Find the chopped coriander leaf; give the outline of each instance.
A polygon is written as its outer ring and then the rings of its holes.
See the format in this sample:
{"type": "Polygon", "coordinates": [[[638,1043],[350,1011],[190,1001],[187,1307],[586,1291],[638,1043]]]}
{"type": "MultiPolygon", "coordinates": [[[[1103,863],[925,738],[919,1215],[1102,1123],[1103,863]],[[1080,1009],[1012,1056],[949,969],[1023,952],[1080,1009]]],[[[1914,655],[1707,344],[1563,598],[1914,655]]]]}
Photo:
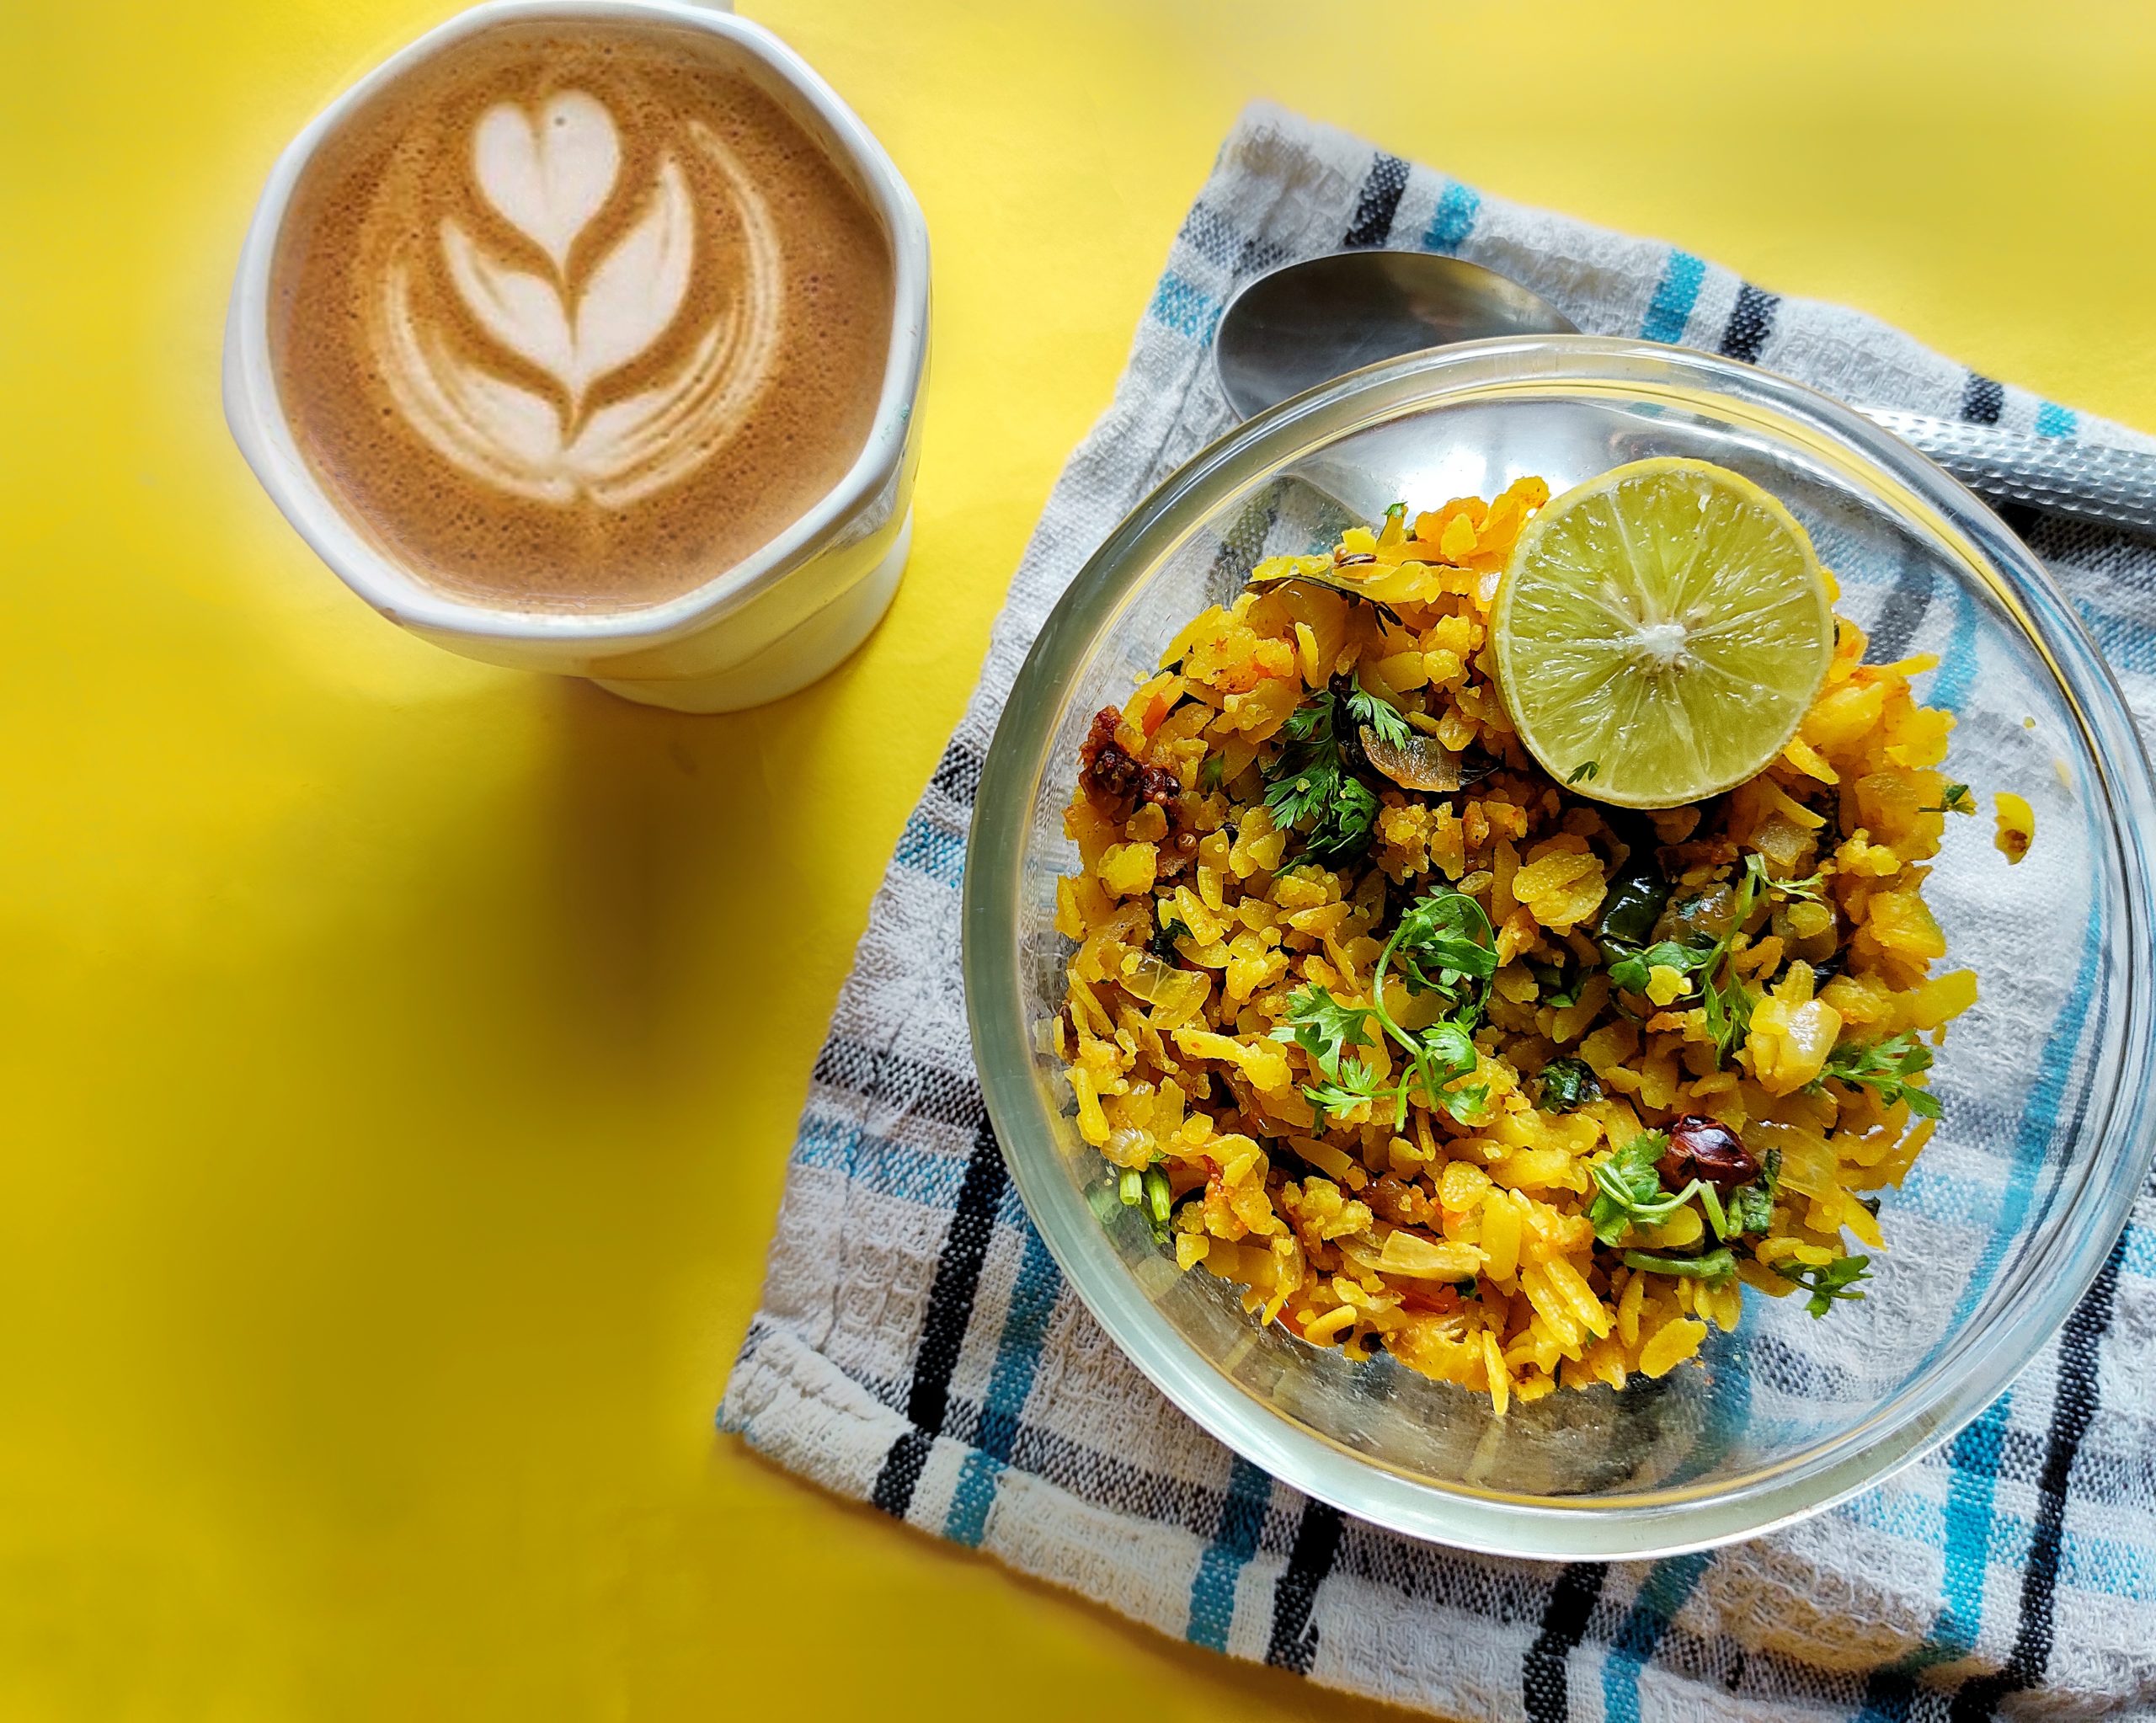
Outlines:
{"type": "Polygon", "coordinates": [[[1867,1294],[1854,1288],[1857,1282],[1870,1278],[1867,1255],[1847,1256],[1821,1266],[1777,1266],[1774,1272],[1811,1293],[1806,1309],[1815,1320],[1824,1316],[1837,1300],[1862,1300],[1867,1294]]]}
{"type": "Polygon", "coordinates": [[[1602,1096],[1601,1084],[1583,1059],[1568,1057],[1552,1060],[1541,1070],[1540,1106],[1547,1112],[1570,1112],[1602,1096]]]}
{"type": "MultiPolygon", "coordinates": [[[[1380,806],[1374,792],[1349,769],[1340,719],[1341,696],[1322,691],[1298,709],[1281,725],[1281,749],[1265,769],[1265,804],[1278,826],[1302,832],[1307,855],[1327,862],[1353,859],[1369,846],[1380,806]]],[[[1350,706],[1358,699],[1384,712],[1383,719],[1367,719],[1375,732],[1385,722],[1406,733],[1404,719],[1357,688],[1346,698],[1350,706]]]]}
{"type": "Polygon", "coordinates": [[[1633,1225],[1652,1225],[1668,1219],[1682,1202],[1664,1198],[1658,1164],[1669,1143],[1664,1133],[1650,1131],[1641,1133],[1590,1167],[1590,1174],[1599,1192],[1588,1214],[1598,1238],[1606,1245],[1617,1245],[1633,1225]]]}
{"type": "Polygon", "coordinates": [[[1495,933],[1486,913],[1475,899],[1449,889],[1433,892],[1408,908],[1381,955],[1378,968],[1380,977],[1396,958],[1411,993],[1456,992],[1465,981],[1486,981],[1497,968],[1495,933]]]}
{"type": "Polygon", "coordinates": [[[1756,996],[1732,977],[1726,987],[1708,981],[1702,990],[1706,1026],[1721,1062],[1727,1062],[1748,1039],[1756,996]]]}
{"type": "Polygon", "coordinates": [[[1293,829],[1312,824],[1322,817],[1339,785],[1337,768],[1315,765],[1290,777],[1283,776],[1268,785],[1264,803],[1278,828],[1293,829]]]}
{"type": "Polygon", "coordinates": [[[1963,783],[1951,783],[1944,788],[1940,804],[1924,806],[1919,812],[1953,813],[1966,815],[1974,815],[1977,810],[1970,785],[1963,783]]]}
{"type": "Polygon", "coordinates": [[[1326,988],[1314,984],[1305,986],[1289,1000],[1289,1021],[1272,1030],[1272,1038],[1300,1047],[1317,1068],[1323,1080],[1304,1087],[1303,1093],[1316,1112],[1315,1128],[1322,1130],[1329,1117],[1347,1112],[1386,1092],[1385,1083],[1365,1060],[1346,1054],[1368,1044],[1369,1022],[1380,1015],[1374,1008],[1344,1006],[1334,999],[1326,988]]]}
{"type": "Polygon", "coordinates": [[[1381,952],[1373,979],[1370,1006],[1343,1006],[1322,987],[1308,984],[1290,998],[1288,1022],[1271,1032],[1275,1038],[1301,1046],[1326,1080],[1304,1091],[1321,1117],[1376,1097],[1382,1083],[1364,1060],[1344,1059],[1346,1050],[1365,1044],[1370,1019],[1408,1055],[1408,1063],[1393,1086],[1395,1128],[1405,1126],[1411,1089],[1419,1084],[1427,1105],[1464,1119],[1481,1115],[1489,1106],[1486,1085],[1454,1091],[1449,1086],[1472,1074],[1481,1059],[1471,1037],[1484,1006],[1483,987],[1496,968],[1495,936],[1486,914],[1473,899],[1444,889],[1411,904],[1381,952]],[[1396,958],[1410,993],[1441,993],[1451,1008],[1449,1015],[1417,1031],[1406,1031],[1392,1016],[1384,1004],[1385,974],[1396,958]]]}
{"type": "Polygon", "coordinates": [[[1760,890],[1774,883],[1767,872],[1764,858],[1757,852],[1748,852],[1743,858],[1743,872],[1735,884],[1733,906],[1728,929],[1720,942],[1725,952],[1738,933],[1742,931],[1757,903],[1760,890]]]}
{"type": "Polygon", "coordinates": [[[1419,1032],[1417,1051],[1419,1059],[1447,1081],[1473,1073],[1478,1063],[1478,1054],[1468,1029],[1455,1021],[1444,1020],[1419,1032]]]}
{"type": "Polygon", "coordinates": [[[1566,778],[1567,785],[1576,785],[1582,781],[1593,780],[1598,774],[1598,762],[1591,760],[1580,763],[1566,778]]]}
{"type": "Polygon", "coordinates": [[[1537,982],[1539,1003],[1556,1009],[1565,1009],[1577,1004],[1584,978],[1577,970],[1568,973],[1566,968],[1558,964],[1538,962],[1529,959],[1526,966],[1537,982]]]}
{"type": "Polygon", "coordinates": [[[1305,1087],[1302,1092],[1316,1112],[1315,1126],[1321,1131],[1330,1118],[1347,1112],[1364,1103],[1374,1102],[1390,1091],[1372,1067],[1360,1059],[1344,1062],[1337,1076],[1305,1087]]]}
{"type": "MultiPolygon", "coordinates": [[[[1741,1222],[1751,1211],[1738,1208],[1742,1192],[1732,1192],[1728,1208],[1711,1182],[1696,1176],[1675,1192],[1663,1192],[1660,1164],[1671,1143],[1664,1132],[1644,1132],[1588,1168],[1598,1193],[1588,1217],[1599,1242],[1610,1247],[1620,1246],[1631,1230],[1659,1227],[1696,1202],[1717,1240],[1739,1235],[1748,1230],[1741,1222]]],[[[1699,1261],[1716,1262],[1730,1256],[1726,1249],[1699,1261]]],[[[1687,1268],[1663,1272],[1695,1273],[1700,1271],[1687,1268]]],[[[1721,1278],[1719,1267],[1710,1278],[1721,1278]]]]}
{"type": "Polygon", "coordinates": [[[1779,1149],[1770,1149],[1767,1154],[1760,1178],[1731,1192],[1728,1214],[1739,1236],[1765,1233],[1771,1227],[1774,1198],[1778,1187],[1780,1156],[1779,1149]]]}
{"type": "Polygon", "coordinates": [[[1331,696],[1323,694],[1291,714],[1280,728],[1281,749],[1265,771],[1267,806],[1281,826],[1297,826],[1319,817],[1337,788],[1342,771],[1334,738],[1331,696]]]}
{"type": "Polygon", "coordinates": [[[1695,933],[1682,943],[1668,940],[1641,951],[1604,936],[1600,942],[1612,985],[1630,993],[1645,993],[1653,968],[1664,966],[1677,969],[1700,995],[1721,1060],[1731,1059],[1748,1035],[1753,999],[1732,976],[1722,979],[1725,959],[1754,908],[1761,887],[1772,885],[1762,857],[1755,852],[1745,856],[1743,872],[1736,887],[1727,929],[1718,940],[1695,933]]]}
{"type": "Polygon", "coordinates": [[[1306,838],[1305,852],[1314,858],[1326,861],[1351,859],[1369,846],[1381,807],[1375,794],[1358,778],[1342,777],[1317,828],[1306,838]]]}
{"type": "Polygon", "coordinates": [[[1366,1043],[1368,1025],[1376,1014],[1373,1008],[1344,1006],[1334,999],[1327,988],[1310,983],[1289,997],[1288,1021],[1272,1030],[1272,1038],[1300,1047],[1329,1080],[1340,1077],[1343,1053],[1366,1043]]]}
{"type": "Polygon", "coordinates": [[[1422,1032],[1405,1036],[1412,1061],[1409,1073],[1401,1079],[1403,1101],[1410,1077],[1419,1079],[1428,1105],[1443,1107],[1464,1123],[1478,1118],[1488,1109],[1488,1085],[1481,1083],[1454,1090],[1450,1086],[1474,1072],[1481,1062],[1468,1028],[1458,1021],[1443,1020],[1422,1032]]]}
{"type": "Polygon", "coordinates": [[[1357,728],[1368,727],[1380,741],[1396,748],[1407,747],[1412,741],[1414,732],[1396,708],[1355,685],[1344,698],[1350,719],[1357,728]]]}
{"type": "Polygon", "coordinates": [[[1801,899],[1818,903],[1824,902],[1822,874],[1816,871],[1812,875],[1799,879],[1782,879],[1768,881],[1771,889],[1787,898],[1801,899]]]}
{"type": "Polygon", "coordinates": [[[1198,787],[1201,792],[1209,793],[1221,788],[1225,765],[1225,757],[1218,753],[1209,753],[1201,765],[1198,778],[1198,787]]]}
{"type": "Polygon", "coordinates": [[[1610,963],[1608,971],[1612,985],[1631,993],[1645,993],[1653,968],[1660,967],[1672,968],[1688,979],[1688,986],[1697,984],[1694,979],[1718,959],[1725,947],[1721,943],[1704,941],[1700,935],[1684,943],[1665,940],[1641,950],[1633,951],[1610,963]]]}
{"type": "Polygon", "coordinates": [[[1715,1285],[1727,1282],[1737,1272],[1736,1258],[1726,1246],[1700,1256],[1687,1257],[1629,1251],[1622,1252],[1622,1262],[1633,1270],[1662,1273],[1679,1278],[1698,1279],[1715,1285]]]}
{"type": "Polygon", "coordinates": [[[1828,1056],[1819,1079],[1810,1086],[1816,1090],[1819,1081],[1829,1077],[1874,1089],[1885,1106],[1905,1101],[1913,1112],[1928,1119],[1940,1117],[1939,1100],[1911,1079],[1929,1068],[1933,1062],[1931,1051],[1912,1034],[1906,1032],[1869,1045],[1837,1047],[1828,1056]]]}

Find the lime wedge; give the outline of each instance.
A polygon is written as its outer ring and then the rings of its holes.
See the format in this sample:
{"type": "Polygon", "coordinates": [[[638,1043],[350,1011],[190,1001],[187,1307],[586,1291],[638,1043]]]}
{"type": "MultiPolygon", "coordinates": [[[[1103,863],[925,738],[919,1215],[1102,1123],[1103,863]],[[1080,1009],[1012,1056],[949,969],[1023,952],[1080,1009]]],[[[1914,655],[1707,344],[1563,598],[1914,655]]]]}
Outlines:
{"type": "Polygon", "coordinates": [[[1806,534],[1782,504],[1742,476],[1705,462],[1664,457],[1620,466],[1550,501],[1521,533],[1499,589],[1492,618],[1492,642],[1501,689],[1521,739],[1548,772],[1580,793],[1631,808],[1672,807],[1717,794],[1758,773],[1785,746],[1822,683],[1833,650],[1834,627],[1828,588],[1806,534]]]}

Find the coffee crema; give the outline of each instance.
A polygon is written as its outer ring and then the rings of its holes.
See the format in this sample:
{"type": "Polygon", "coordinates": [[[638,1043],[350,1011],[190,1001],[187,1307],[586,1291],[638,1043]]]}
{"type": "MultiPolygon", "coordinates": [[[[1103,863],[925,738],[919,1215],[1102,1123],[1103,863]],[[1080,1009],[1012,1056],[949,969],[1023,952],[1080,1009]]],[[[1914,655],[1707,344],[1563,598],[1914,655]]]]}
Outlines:
{"type": "Polygon", "coordinates": [[[868,204],[811,135],[743,73],[738,49],[691,27],[580,21],[502,24],[444,50],[369,99],[325,140],[306,168],[281,224],[270,277],[270,338],[282,409],[307,462],[352,524],[411,575],[460,600],[523,610],[588,611],[648,605],[689,590],[770,541],[836,485],[865,445],[883,383],[894,307],[891,245],[868,204]]]}

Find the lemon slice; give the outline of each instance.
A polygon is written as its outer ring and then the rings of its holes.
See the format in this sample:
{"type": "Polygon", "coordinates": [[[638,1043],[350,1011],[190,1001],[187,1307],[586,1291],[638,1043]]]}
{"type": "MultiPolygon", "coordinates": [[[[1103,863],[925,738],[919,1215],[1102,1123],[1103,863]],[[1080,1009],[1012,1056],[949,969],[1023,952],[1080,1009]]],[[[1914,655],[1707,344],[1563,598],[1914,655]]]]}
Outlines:
{"type": "Polygon", "coordinates": [[[1828,586],[1806,532],[1782,504],[1741,475],[1705,462],[1663,457],[1618,467],[1550,501],[1520,535],[1497,597],[1491,632],[1500,686],[1521,739],[1548,772],[1580,793],[1631,808],[1673,807],[1721,792],[1758,773],[1785,746],[1822,683],[1833,650],[1834,628],[1828,586]]]}

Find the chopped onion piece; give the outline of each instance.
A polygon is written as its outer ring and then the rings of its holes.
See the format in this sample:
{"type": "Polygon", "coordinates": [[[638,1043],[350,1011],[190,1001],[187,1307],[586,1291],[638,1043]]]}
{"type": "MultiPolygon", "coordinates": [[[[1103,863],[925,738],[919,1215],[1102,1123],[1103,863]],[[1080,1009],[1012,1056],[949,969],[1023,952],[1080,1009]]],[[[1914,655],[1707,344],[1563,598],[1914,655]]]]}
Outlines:
{"type": "Polygon", "coordinates": [[[1421,792],[1454,792],[1462,788],[1461,757],[1427,736],[1413,733],[1405,746],[1395,746],[1379,738],[1369,726],[1363,726],[1359,734],[1364,750],[1373,766],[1401,787],[1421,792]]]}

